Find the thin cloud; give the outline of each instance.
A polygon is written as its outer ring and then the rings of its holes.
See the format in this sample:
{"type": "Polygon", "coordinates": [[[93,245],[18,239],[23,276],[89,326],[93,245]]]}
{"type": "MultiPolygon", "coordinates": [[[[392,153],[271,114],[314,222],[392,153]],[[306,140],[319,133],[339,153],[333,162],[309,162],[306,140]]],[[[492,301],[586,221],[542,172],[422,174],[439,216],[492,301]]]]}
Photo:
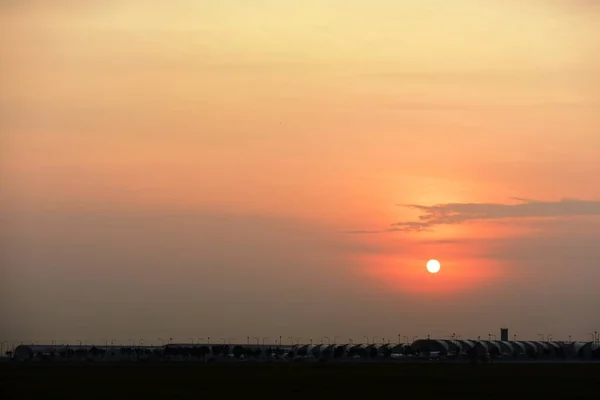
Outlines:
{"type": "Polygon", "coordinates": [[[600,1],[596,0],[542,0],[542,3],[553,6],[559,7],[563,10],[588,11],[600,11],[600,1]]]}
{"type": "Polygon", "coordinates": [[[377,231],[350,231],[350,233],[416,232],[431,231],[435,226],[446,225],[454,225],[466,223],[473,221],[511,219],[575,217],[576,216],[600,216],[600,201],[572,199],[564,199],[556,201],[542,201],[520,198],[512,198],[519,202],[515,204],[491,203],[454,203],[438,204],[431,206],[412,204],[402,206],[421,211],[417,221],[402,221],[391,224],[390,228],[377,231]]]}
{"type": "Polygon", "coordinates": [[[352,230],[348,231],[344,231],[344,233],[357,234],[372,234],[381,233],[384,231],[378,230],[352,230]]]}

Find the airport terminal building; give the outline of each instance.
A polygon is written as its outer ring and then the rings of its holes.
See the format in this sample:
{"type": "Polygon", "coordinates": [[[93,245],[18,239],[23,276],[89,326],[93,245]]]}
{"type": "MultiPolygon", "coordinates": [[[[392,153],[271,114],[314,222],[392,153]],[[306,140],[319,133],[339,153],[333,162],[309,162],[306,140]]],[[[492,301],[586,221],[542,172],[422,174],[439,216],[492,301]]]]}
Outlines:
{"type": "Polygon", "coordinates": [[[75,359],[92,361],[96,360],[143,359],[202,359],[218,357],[241,358],[262,358],[276,357],[326,359],[384,359],[388,358],[425,359],[486,359],[543,360],[591,360],[600,359],[600,347],[598,342],[523,341],[466,340],[450,339],[420,339],[408,344],[301,344],[284,347],[273,345],[248,345],[236,344],[226,345],[204,344],[170,344],[162,346],[114,346],[18,345],[12,353],[13,359],[18,361],[75,359]]]}

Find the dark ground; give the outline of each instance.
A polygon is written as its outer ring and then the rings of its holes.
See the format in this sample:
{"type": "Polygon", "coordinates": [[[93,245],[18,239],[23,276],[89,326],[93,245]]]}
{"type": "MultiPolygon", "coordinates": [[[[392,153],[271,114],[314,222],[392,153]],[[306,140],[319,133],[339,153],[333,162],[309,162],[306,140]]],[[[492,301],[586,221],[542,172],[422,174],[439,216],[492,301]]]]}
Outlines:
{"type": "Polygon", "coordinates": [[[249,398],[295,398],[311,396],[317,398],[376,398],[381,396],[407,399],[430,398],[507,399],[524,398],[581,399],[600,398],[600,364],[348,364],[344,365],[324,364],[301,365],[279,364],[260,364],[256,365],[172,363],[157,364],[51,363],[0,363],[0,399],[117,399],[200,398],[205,395],[214,398],[232,398],[243,395],[249,398]]]}

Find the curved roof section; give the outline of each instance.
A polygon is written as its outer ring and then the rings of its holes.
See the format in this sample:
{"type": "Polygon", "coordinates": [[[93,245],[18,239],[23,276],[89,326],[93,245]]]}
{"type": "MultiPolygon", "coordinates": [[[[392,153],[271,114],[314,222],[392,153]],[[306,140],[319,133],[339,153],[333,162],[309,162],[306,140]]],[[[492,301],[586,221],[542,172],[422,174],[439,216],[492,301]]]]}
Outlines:
{"type": "Polygon", "coordinates": [[[344,353],[348,353],[352,347],[352,345],[348,344],[345,344],[341,345],[334,345],[334,351],[339,351],[341,350],[344,353]],[[339,350],[337,349],[341,349],[339,350]]]}
{"type": "Polygon", "coordinates": [[[576,352],[577,356],[587,358],[591,356],[593,351],[597,350],[599,347],[598,343],[590,342],[585,342],[581,343],[578,343],[577,349],[576,352]]]}
{"type": "Polygon", "coordinates": [[[577,353],[582,347],[586,345],[586,343],[584,342],[573,342],[570,347],[577,353]]]}
{"type": "Polygon", "coordinates": [[[303,345],[297,345],[294,349],[294,351],[299,352],[304,352],[308,351],[308,349],[310,345],[306,344],[301,344],[303,345]]]}
{"type": "Polygon", "coordinates": [[[500,344],[500,342],[495,341],[491,341],[487,340],[489,341],[482,341],[487,344],[488,352],[498,354],[502,354],[503,350],[500,344]]]}
{"type": "Polygon", "coordinates": [[[523,342],[517,341],[512,341],[514,342],[510,342],[513,346],[515,355],[516,354],[525,354],[527,351],[527,347],[523,342]]]}
{"type": "Polygon", "coordinates": [[[488,343],[487,343],[483,341],[479,340],[474,343],[474,347],[479,347],[484,348],[487,352],[489,349],[488,343]]]}
{"type": "Polygon", "coordinates": [[[547,342],[537,341],[532,342],[537,346],[537,349],[538,353],[542,353],[546,352],[549,348],[547,342]]]}
{"type": "Polygon", "coordinates": [[[457,340],[452,339],[450,340],[444,340],[444,342],[446,342],[448,346],[450,351],[457,353],[458,353],[462,352],[463,346],[461,342],[457,340]]]}
{"type": "Polygon", "coordinates": [[[523,341],[519,342],[522,343],[525,347],[527,352],[528,351],[532,351],[537,353],[538,351],[536,344],[530,341],[523,341]]]}
{"type": "Polygon", "coordinates": [[[457,341],[461,344],[463,351],[465,351],[469,349],[474,347],[475,343],[473,341],[469,340],[459,340],[457,341]]]}
{"type": "Polygon", "coordinates": [[[18,348],[22,350],[27,349],[35,353],[45,353],[58,352],[66,350],[70,350],[74,351],[81,350],[88,351],[92,349],[107,350],[119,350],[123,348],[128,349],[162,349],[162,346],[122,346],[86,345],[81,345],[83,346],[75,345],[35,345],[22,344],[15,347],[15,352],[18,348]]]}
{"type": "Polygon", "coordinates": [[[413,350],[424,351],[432,351],[449,352],[449,346],[446,342],[442,340],[428,339],[421,339],[412,343],[411,347],[413,350]]]}
{"type": "Polygon", "coordinates": [[[65,350],[71,347],[66,346],[62,346],[58,347],[57,346],[37,345],[28,345],[22,344],[15,347],[14,351],[19,352],[28,351],[34,353],[45,353],[56,352],[61,350],[65,350]]]}
{"type": "Polygon", "coordinates": [[[512,354],[511,355],[515,353],[515,348],[514,348],[512,343],[507,341],[501,341],[497,343],[499,344],[501,351],[501,353],[510,354],[512,354]]]}
{"type": "Polygon", "coordinates": [[[410,347],[410,345],[406,344],[397,344],[391,347],[391,351],[394,353],[399,353],[404,352],[404,350],[408,347],[410,347]]]}
{"type": "Polygon", "coordinates": [[[319,347],[319,351],[321,352],[328,351],[332,351],[334,350],[336,346],[332,344],[321,344],[319,347]]]}
{"type": "Polygon", "coordinates": [[[479,341],[474,342],[474,346],[471,350],[476,352],[478,354],[488,354],[494,352],[489,349],[493,346],[491,346],[486,342],[481,340],[477,340],[479,341]]]}

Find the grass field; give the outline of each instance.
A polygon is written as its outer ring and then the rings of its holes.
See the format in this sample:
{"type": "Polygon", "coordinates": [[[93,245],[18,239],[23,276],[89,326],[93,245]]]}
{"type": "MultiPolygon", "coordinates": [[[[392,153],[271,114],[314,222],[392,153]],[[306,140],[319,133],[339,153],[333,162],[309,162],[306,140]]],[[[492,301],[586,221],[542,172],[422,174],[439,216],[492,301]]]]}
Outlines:
{"type": "Polygon", "coordinates": [[[593,398],[600,395],[600,364],[351,364],[344,365],[322,364],[303,365],[275,364],[242,365],[238,364],[218,364],[214,365],[183,363],[137,364],[89,364],[1,363],[0,368],[0,386],[3,399],[31,399],[54,398],[66,399],[197,398],[206,395],[224,397],[252,396],[317,397],[321,396],[355,398],[369,396],[403,397],[411,399],[420,398],[467,398],[471,399],[496,398],[593,398]]]}

